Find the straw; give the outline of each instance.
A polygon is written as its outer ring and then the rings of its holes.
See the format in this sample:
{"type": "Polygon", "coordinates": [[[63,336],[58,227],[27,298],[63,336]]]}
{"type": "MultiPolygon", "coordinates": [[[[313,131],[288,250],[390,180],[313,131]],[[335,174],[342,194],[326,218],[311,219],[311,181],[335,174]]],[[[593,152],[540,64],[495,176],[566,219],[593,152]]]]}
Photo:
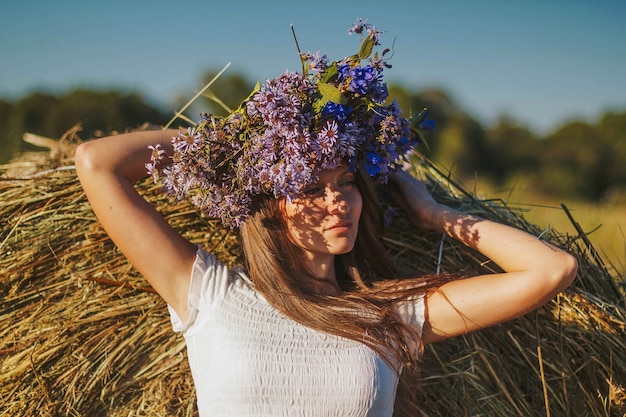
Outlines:
{"type": "MultiPolygon", "coordinates": [[[[182,337],[172,331],[165,304],[109,240],[94,216],[73,170],[73,153],[79,129],[72,130],[59,142],[55,153],[26,154],[0,167],[0,342],[0,416],[197,416],[193,386],[182,337]]],[[[609,274],[582,231],[578,236],[563,235],[554,230],[542,230],[524,220],[523,210],[509,208],[503,201],[482,201],[457,185],[444,170],[423,159],[414,165],[438,201],[525,230],[573,253],[579,260],[579,273],[572,287],[535,312],[485,330],[428,346],[418,372],[407,370],[401,377],[396,405],[397,416],[624,416],[626,405],[626,314],[622,284],[609,274]]],[[[414,229],[405,217],[399,216],[393,220],[384,241],[402,269],[422,273],[466,271],[493,272],[498,267],[455,241],[414,229]]],[[[236,236],[213,219],[204,218],[185,202],[172,202],[164,198],[159,187],[146,180],[136,187],[187,239],[203,245],[231,266],[240,258],[236,236]]]]}

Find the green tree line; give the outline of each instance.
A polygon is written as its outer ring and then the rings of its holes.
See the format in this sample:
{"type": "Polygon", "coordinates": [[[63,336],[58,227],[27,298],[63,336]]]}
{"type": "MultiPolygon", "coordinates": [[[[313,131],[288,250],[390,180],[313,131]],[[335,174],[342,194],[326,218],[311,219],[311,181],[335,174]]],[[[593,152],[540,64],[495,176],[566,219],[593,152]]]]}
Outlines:
{"type": "Polygon", "coordinates": [[[517,122],[512,117],[502,116],[494,125],[484,126],[458,107],[443,90],[426,90],[415,93],[409,92],[396,85],[390,89],[403,108],[420,109],[426,107],[436,122],[436,129],[428,136],[428,149],[423,152],[432,159],[453,170],[454,176],[467,180],[479,177],[487,179],[496,186],[510,187],[520,183],[538,194],[564,198],[572,198],[598,202],[617,194],[623,195],[626,188],[626,111],[605,112],[596,122],[577,120],[568,121],[545,135],[539,135],[517,122]]]}
{"type": "MultiPolygon", "coordinates": [[[[508,187],[521,182],[537,193],[563,198],[574,198],[598,202],[615,193],[623,193],[626,188],[626,111],[605,113],[595,122],[578,120],[565,123],[547,135],[538,135],[510,117],[502,116],[494,125],[484,126],[457,105],[447,92],[437,89],[410,91],[399,85],[389,85],[390,96],[398,100],[403,110],[415,113],[426,107],[436,124],[435,130],[427,135],[427,142],[419,150],[429,158],[450,169],[456,178],[471,180],[478,175],[497,186],[508,187]]],[[[82,125],[81,137],[90,138],[102,132],[124,131],[148,123],[162,126],[170,119],[175,109],[164,111],[150,104],[140,94],[115,91],[98,91],[79,89],[56,95],[44,93],[34,93],[14,101],[0,100],[0,163],[6,162],[11,156],[28,148],[21,138],[24,131],[57,138],[78,122],[82,125]]],[[[208,111],[214,114],[224,114],[227,108],[234,108],[247,96],[255,83],[238,74],[221,77],[207,93],[222,103],[205,98],[194,104],[194,112],[208,111]]],[[[211,79],[214,73],[206,73],[205,80],[211,79]]]]}
{"type": "Polygon", "coordinates": [[[27,132],[58,139],[68,130],[80,122],[82,129],[80,137],[89,138],[102,133],[107,133],[135,128],[146,122],[161,125],[166,123],[170,115],[150,104],[138,93],[128,93],[117,91],[100,91],[84,89],[75,89],[59,94],[54,94],[39,92],[32,93],[13,102],[0,99],[0,163],[6,163],[10,158],[18,153],[36,149],[22,140],[23,133],[27,132]]]}

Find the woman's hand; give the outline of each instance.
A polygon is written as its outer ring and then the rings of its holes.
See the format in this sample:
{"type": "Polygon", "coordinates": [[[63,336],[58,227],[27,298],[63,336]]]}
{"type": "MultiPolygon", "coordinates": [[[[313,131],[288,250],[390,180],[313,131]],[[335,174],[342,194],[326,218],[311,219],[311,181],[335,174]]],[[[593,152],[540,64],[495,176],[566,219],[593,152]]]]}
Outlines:
{"type": "Polygon", "coordinates": [[[421,228],[438,230],[440,227],[440,222],[436,220],[451,209],[436,202],[428,191],[424,183],[406,172],[402,171],[394,174],[390,177],[393,183],[396,187],[392,190],[395,201],[407,214],[412,223],[421,228]]]}
{"type": "Polygon", "coordinates": [[[577,269],[576,260],[564,251],[521,230],[458,211],[435,202],[422,183],[407,173],[401,172],[392,177],[398,189],[396,199],[417,226],[444,232],[449,236],[478,251],[502,268],[503,273],[481,275],[444,284],[432,293],[427,294],[425,301],[427,317],[423,331],[423,342],[428,343],[480,329],[513,318],[537,308],[568,286],[575,277],[577,269]]]}
{"type": "Polygon", "coordinates": [[[141,197],[132,184],[147,175],[146,164],[150,162],[151,151],[148,146],[159,144],[169,153],[171,149],[171,138],[178,132],[174,131],[139,131],[85,142],[76,149],[75,162],[78,176],[87,197],[100,223],[110,237],[130,261],[184,321],[188,315],[187,302],[189,284],[192,266],[195,259],[196,247],[172,228],[154,207],[141,197]]]}

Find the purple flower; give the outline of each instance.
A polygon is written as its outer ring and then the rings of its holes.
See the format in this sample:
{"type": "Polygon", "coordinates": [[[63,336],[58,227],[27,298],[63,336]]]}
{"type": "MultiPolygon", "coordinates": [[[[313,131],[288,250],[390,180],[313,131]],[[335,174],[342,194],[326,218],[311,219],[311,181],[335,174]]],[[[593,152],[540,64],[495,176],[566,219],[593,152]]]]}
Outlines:
{"type": "Polygon", "coordinates": [[[195,127],[189,127],[186,133],[180,132],[172,140],[172,144],[175,152],[190,153],[198,150],[199,146],[204,142],[204,138],[202,134],[197,131],[195,127]]]}
{"type": "Polygon", "coordinates": [[[162,149],[160,144],[155,144],[157,145],[152,145],[148,146],[148,149],[151,150],[151,162],[144,164],[147,170],[147,174],[153,178],[153,182],[156,184],[158,180],[159,176],[158,167],[161,161],[165,155],[165,151],[162,149]]]}
{"type": "Polygon", "coordinates": [[[302,54],[302,58],[309,62],[309,68],[315,71],[322,72],[326,70],[328,65],[328,59],[327,55],[320,55],[320,52],[316,52],[315,55],[310,52],[302,54]]]}
{"type": "Polygon", "coordinates": [[[367,23],[368,19],[362,20],[364,19],[359,18],[348,31],[349,35],[350,34],[354,33],[361,34],[372,24],[367,23]]]}
{"type": "Polygon", "coordinates": [[[358,144],[358,133],[353,133],[351,129],[347,128],[344,132],[338,134],[337,145],[337,154],[344,158],[349,158],[355,155],[358,144]]]}
{"type": "Polygon", "coordinates": [[[363,20],[359,18],[359,19],[352,27],[348,32],[349,34],[356,33],[363,36],[363,32],[367,32],[367,34],[371,36],[374,41],[375,45],[379,45],[379,39],[382,32],[378,31],[372,24],[368,23],[368,19],[363,20]]]}
{"type": "Polygon", "coordinates": [[[391,225],[393,218],[400,214],[399,210],[395,207],[390,207],[385,210],[383,217],[383,223],[384,227],[388,227],[391,225]]]}
{"type": "Polygon", "coordinates": [[[352,172],[360,165],[367,173],[384,183],[390,171],[396,169],[419,140],[419,130],[433,128],[432,121],[426,120],[424,112],[410,122],[404,117],[396,101],[387,106],[388,90],[382,79],[383,68],[391,67],[375,54],[370,58],[371,47],[378,44],[380,33],[372,24],[360,19],[348,32],[360,34],[362,52],[329,64],[326,55],[307,53],[301,55],[304,73],[287,72],[267,81],[249,99],[223,119],[204,113],[198,124],[172,139],[173,153],[171,163],[160,167],[165,152],[157,145],[150,147],[153,156],[145,168],[155,181],[162,172],[163,184],[169,195],[179,199],[188,199],[207,215],[220,218],[226,227],[239,227],[248,219],[252,199],[259,194],[273,195],[278,198],[292,198],[313,181],[321,170],[334,168],[347,160],[352,172]]]}
{"type": "Polygon", "coordinates": [[[338,137],[338,131],[339,127],[336,121],[332,120],[327,122],[322,129],[317,135],[317,140],[313,148],[315,151],[319,151],[323,155],[329,155],[335,151],[338,137]]]}

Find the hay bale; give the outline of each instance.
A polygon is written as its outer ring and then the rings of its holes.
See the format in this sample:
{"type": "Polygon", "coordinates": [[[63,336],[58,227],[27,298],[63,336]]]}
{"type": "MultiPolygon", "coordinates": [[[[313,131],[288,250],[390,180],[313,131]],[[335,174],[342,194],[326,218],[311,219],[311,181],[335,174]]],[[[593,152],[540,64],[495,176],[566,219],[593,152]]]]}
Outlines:
{"type": "MultiPolygon", "coordinates": [[[[0,334],[0,415],[23,416],[152,416],[159,415],[196,416],[195,397],[182,337],[172,332],[165,305],[115,247],[97,223],[73,170],[72,151],[76,142],[75,131],[65,137],[54,155],[24,156],[0,168],[0,319],[3,324],[0,334]]],[[[552,230],[542,231],[525,221],[522,214],[501,202],[479,200],[452,182],[435,167],[427,163],[419,168],[436,198],[448,205],[526,230],[570,251],[579,259],[579,275],[571,288],[537,311],[507,323],[427,347],[419,375],[408,372],[402,375],[397,402],[397,415],[424,416],[623,416],[626,411],[626,314],[623,292],[582,236],[563,236],[552,230]]],[[[391,225],[384,242],[403,268],[423,273],[455,271],[470,266],[480,273],[496,269],[481,256],[452,240],[414,230],[404,217],[397,217],[391,225]]],[[[159,188],[147,180],[136,186],[185,237],[203,244],[230,265],[240,257],[236,237],[214,220],[201,217],[186,202],[174,203],[163,199],[159,188]]]]}

